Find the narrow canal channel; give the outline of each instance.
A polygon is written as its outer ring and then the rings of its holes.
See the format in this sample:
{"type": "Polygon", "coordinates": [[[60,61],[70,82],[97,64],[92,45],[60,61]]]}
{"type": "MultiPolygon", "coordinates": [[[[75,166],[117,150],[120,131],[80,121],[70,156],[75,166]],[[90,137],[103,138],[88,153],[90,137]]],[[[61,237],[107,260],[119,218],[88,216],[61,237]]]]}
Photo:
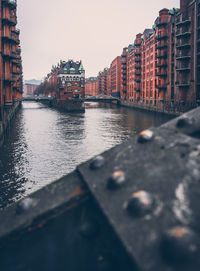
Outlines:
{"type": "Polygon", "coordinates": [[[131,136],[140,131],[149,127],[158,126],[170,119],[169,116],[132,110],[126,108],[107,105],[105,106],[94,103],[88,105],[85,113],[73,114],[63,113],[35,102],[24,102],[14,122],[9,136],[6,140],[4,145],[0,150],[0,187],[1,191],[0,198],[0,208],[2,208],[42,187],[68,173],[75,169],[77,165],[106,150],[126,140],[131,136]]]}

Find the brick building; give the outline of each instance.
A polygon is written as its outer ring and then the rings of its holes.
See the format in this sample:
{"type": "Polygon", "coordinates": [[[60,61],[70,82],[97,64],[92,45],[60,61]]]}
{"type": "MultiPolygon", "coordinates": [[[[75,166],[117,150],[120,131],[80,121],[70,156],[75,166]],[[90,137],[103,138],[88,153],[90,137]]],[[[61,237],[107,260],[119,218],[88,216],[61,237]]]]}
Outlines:
{"type": "Polygon", "coordinates": [[[121,83],[122,77],[121,73],[122,71],[121,57],[119,56],[117,56],[112,62],[110,66],[111,78],[111,95],[115,97],[120,97],[121,89],[122,81],[121,83]]]}
{"type": "Polygon", "coordinates": [[[21,53],[19,37],[20,32],[16,28],[17,21],[16,10],[17,5],[16,0],[0,0],[0,53],[1,51],[0,58],[0,122],[5,121],[5,112],[9,112],[10,108],[21,98],[22,94],[23,85],[22,84],[22,68],[21,53]]]}
{"type": "Polygon", "coordinates": [[[36,89],[37,89],[38,85],[26,83],[24,86],[23,96],[33,96],[36,89]]]}
{"type": "Polygon", "coordinates": [[[165,9],[160,10],[158,18],[155,21],[152,29],[145,29],[143,33],[137,34],[134,43],[124,48],[121,57],[116,57],[112,62],[106,74],[100,72],[99,79],[99,92],[121,98],[122,103],[138,107],[142,107],[158,111],[175,112],[183,112],[195,107],[200,104],[200,8],[200,0],[180,0],[180,9],[173,9],[171,10],[165,9]]]}
{"type": "Polygon", "coordinates": [[[99,94],[99,82],[97,77],[89,77],[91,78],[87,78],[85,84],[85,96],[94,96],[99,94]]]}
{"type": "Polygon", "coordinates": [[[47,96],[56,98],[57,100],[64,101],[70,98],[70,99],[75,98],[81,98],[85,97],[85,71],[81,61],[77,61],[70,60],[66,61],[68,62],[62,61],[56,65],[58,66],[52,66],[51,72],[47,75],[44,82],[37,88],[37,93],[40,94],[47,96]]]}
{"type": "Polygon", "coordinates": [[[60,100],[65,100],[69,98],[81,98],[85,97],[85,71],[81,61],[74,62],[73,60],[69,60],[59,71],[58,74],[57,79],[59,90],[57,93],[57,98],[60,100]]]}

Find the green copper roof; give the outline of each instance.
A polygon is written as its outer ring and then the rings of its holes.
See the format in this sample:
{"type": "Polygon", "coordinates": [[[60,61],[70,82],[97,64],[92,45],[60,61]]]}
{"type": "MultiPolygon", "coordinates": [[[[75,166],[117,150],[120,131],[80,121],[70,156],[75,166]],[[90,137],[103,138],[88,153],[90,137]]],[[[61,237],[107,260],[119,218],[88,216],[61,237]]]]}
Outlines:
{"type": "Polygon", "coordinates": [[[175,12],[174,9],[170,9],[172,10],[169,10],[169,14],[172,15],[174,15],[175,12]]]}
{"type": "Polygon", "coordinates": [[[84,66],[83,68],[82,62],[79,68],[79,71],[84,71],[84,66]]]}
{"type": "Polygon", "coordinates": [[[74,73],[75,72],[75,68],[72,67],[69,69],[70,73],[74,73]]]}
{"type": "Polygon", "coordinates": [[[155,24],[151,27],[154,29],[156,29],[156,25],[155,24]]]}
{"type": "Polygon", "coordinates": [[[143,36],[142,34],[141,39],[144,40],[144,35],[143,36]]]}
{"type": "Polygon", "coordinates": [[[127,50],[126,48],[126,52],[129,52],[128,48],[127,50]]]}

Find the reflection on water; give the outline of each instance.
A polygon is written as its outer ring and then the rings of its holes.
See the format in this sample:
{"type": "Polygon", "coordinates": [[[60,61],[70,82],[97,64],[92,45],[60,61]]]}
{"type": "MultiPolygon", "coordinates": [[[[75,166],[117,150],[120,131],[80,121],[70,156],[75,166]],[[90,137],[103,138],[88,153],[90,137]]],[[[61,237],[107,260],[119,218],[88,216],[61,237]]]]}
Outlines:
{"type": "Polygon", "coordinates": [[[0,207],[3,207],[27,195],[45,185],[70,172],[79,164],[121,142],[125,140],[135,133],[152,126],[157,126],[170,119],[167,116],[152,114],[109,105],[105,106],[94,103],[87,104],[87,108],[85,113],[72,114],[62,113],[35,102],[24,102],[13,124],[13,127],[8,138],[0,151],[0,174],[1,172],[0,187],[1,191],[0,198],[0,207]]]}

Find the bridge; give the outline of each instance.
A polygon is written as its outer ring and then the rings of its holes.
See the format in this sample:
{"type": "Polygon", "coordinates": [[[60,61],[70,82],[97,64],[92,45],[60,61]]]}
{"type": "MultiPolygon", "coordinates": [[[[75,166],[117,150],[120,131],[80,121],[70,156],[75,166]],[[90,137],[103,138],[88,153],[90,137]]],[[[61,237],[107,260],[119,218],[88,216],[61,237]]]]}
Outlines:
{"type": "Polygon", "coordinates": [[[47,101],[51,101],[54,99],[52,97],[40,96],[25,96],[27,97],[23,97],[22,96],[21,101],[33,101],[40,102],[47,101]]]}
{"type": "Polygon", "coordinates": [[[87,101],[92,102],[96,102],[111,103],[115,103],[120,104],[120,98],[115,97],[101,94],[94,96],[89,96],[85,97],[84,101],[87,102],[87,101]]]}
{"type": "Polygon", "coordinates": [[[75,171],[34,193],[28,197],[0,212],[1,221],[0,226],[0,245],[1,269],[6,271],[21,270],[63,270],[78,271],[82,270],[93,271],[125,271],[161,271],[195,271],[200,270],[200,226],[199,222],[200,186],[200,107],[157,128],[151,128],[135,136],[128,141],[78,166],[75,171]]]}

